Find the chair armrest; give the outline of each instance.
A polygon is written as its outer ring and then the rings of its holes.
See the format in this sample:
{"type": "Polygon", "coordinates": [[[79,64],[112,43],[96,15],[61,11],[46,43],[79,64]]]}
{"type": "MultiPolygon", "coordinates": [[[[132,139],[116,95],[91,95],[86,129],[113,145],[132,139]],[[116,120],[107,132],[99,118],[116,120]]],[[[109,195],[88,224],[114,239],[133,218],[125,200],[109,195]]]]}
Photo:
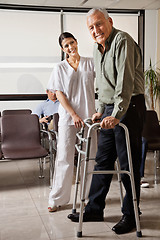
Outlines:
{"type": "Polygon", "coordinates": [[[40,130],[40,132],[47,135],[49,142],[49,149],[50,153],[53,153],[52,148],[52,136],[50,132],[45,130],[40,130]]]}
{"type": "Polygon", "coordinates": [[[58,139],[58,132],[54,130],[49,130],[49,131],[51,135],[52,136],[56,139],[58,139]]]}
{"type": "Polygon", "coordinates": [[[48,140],[51,141],[52,141],[52,136],[50,132],[46,130],[42,129],[40,131],[41,133],[45,133],[48,137],[48,140]]]}

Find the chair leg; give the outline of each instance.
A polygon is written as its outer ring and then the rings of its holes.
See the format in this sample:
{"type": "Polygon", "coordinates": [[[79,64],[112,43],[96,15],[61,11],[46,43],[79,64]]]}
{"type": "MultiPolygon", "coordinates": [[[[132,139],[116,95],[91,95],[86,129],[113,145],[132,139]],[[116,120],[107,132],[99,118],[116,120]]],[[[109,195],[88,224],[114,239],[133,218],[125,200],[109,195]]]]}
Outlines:
{"type": "Polygon", "coordinates": [[[158,180],[157,175],[157,171],[158,165],[157,164],[159,156],[159,151],[157,155],[157,151],[154,151],[154,173],[155,177],[154,181],[155,185],[157,184],[158,180]]]}
{"type": "Polygon", "coordinates": [[[159,169],[160,167],[160,151],[158,151],[158,155],[157,160],[158,164],[157,162],[157,169],[159,169]]]}
{"type": "Polygon", "coordinates": [[[52,187],[53,177],[55,164],[56,152],[56,150],[52,148],[52,142],[50,142],[50,145],[49,150],[50,148],[49,154],[50,158],[49,156],[50,160],[50,189],[52,187]]]}
{"type": "Polygon", "coordinates": [[[39,160],[40,173],[39,177],[40,179],[44,178],[43,171],[43,161],[41,157],[39,160]]]}

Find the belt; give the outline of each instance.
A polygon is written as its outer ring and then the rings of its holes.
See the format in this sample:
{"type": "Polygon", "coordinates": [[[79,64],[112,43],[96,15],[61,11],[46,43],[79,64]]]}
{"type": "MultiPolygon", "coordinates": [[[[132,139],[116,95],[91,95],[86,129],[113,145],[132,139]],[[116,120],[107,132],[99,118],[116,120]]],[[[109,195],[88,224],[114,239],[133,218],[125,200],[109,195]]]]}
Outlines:
{"type": "Polygon", "coordinates": [[[105,104],[105,106],[114,106],[114,103],[110,104],[105,104]]]}
{"type": "Polygon", "coordinates": [[[144,94],[138,94],[140,95],[136,95],[131,97],[131,101],[129,102],[136,102],[141,100],[139,99],[144,99],[144,94]]]}
{"type": "MultiPolygon", "coordinates": [[[[133,102],[131,103],[139,101],[140,99],[144,99],[144,94],[137,94],[139,95],[132,96],[130,102],[133,102]]],[[[105,106],[114,106],[114,103],[110,104],[105,104],[105,106]]]]}

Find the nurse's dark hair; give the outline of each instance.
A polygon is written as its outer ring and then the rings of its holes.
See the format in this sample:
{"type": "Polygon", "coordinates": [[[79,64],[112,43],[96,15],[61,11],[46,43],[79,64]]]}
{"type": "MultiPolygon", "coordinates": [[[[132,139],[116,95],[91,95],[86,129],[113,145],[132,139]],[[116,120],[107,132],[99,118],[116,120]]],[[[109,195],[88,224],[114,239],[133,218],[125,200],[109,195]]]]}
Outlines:
{"type": "Polygon", "coordinates": [[[76,42],[77,40],[76,39],[71,33],[67,32],[63,32],[59,37],[59,44],[63,49],[62,45],[62,41],[66,38],[73,38],[76,42]]]}

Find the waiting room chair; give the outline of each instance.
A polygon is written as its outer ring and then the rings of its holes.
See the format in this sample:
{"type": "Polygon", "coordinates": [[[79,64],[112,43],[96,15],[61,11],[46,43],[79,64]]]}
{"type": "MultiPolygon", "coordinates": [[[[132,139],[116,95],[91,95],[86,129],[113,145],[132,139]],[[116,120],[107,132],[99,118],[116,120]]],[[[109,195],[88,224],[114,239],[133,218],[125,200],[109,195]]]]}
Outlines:
{"type": "Polygon", "coordinates": [[[3,109],[2,116],[6,115],[10,115],[23,114],[30,114],[33,112],[29,109],[17,109],[9,110],[11,109],[7,110],[8,109],[4,110],[3,109]]]}
{"type": "Polygon", "coordinates": [[[158,117],[156,111],[152,110],[147,110],[146,113],[146,117],[144,126],[142,136],[147,140],[148,150],[149,151],[153,151],[154,153],[154,170],[155,179],[154,181],[156,185],[157,183],[157,172],[158,164],[159,160],[157,155],[160,155],[156,153],[160,151],[160,127],[158,117]]]}
{"type": "Polygon", "coordinates": [[[57,113],[53,114],[52,122],[53,124],[53,130],[57,132],[58,132],[58,127],[59,115],[60,114],[57,113]]]}
{"type": "MultiPolygon", "coordinates": [[[[40,128],[50,132],[52,134],[53,140],[58,137],[58,127],[59,115],[60,114],[56,113],[54,114],[53,114],[50,122],[51,126],[50,124],[49,128],[47,123],[42,123],[40,124],[40,128]]],[[[41,118],[45,116],[43,115],[41,115],[41,118]]]]}
{"type": "Polygon", "coordinates": [[[2,153],[0,149],[0,159],[2,159],[2,153]]]}
{"type": "Polygon", "coordinates": [[[0,114],[0,144],[1,142],[1,118],[2,118],[0,114]]]}
{"type": "Polygon", "coordinates": [[[1,111],[0,114],[0,159],[2,159],[1,144],[1,111]]]}
{"type": "Polygon", "coordinates": [[[11,109],[5,109],[7,110],[3,110],[2,115],[0,111],[0,143],[1,141],[1,116],[8,115],[24,114],[31,114],[32,111],[29,109],[15,109],[9,110],[11,109]]]}
{"type": "MultiPolygon", "coordinates": [[[[49,130],[50,130],[50,129],[55,131],[58,132],[58,128],[59,114],[57,113],[52,114],[54,115],[49,116],[50,119],[49,124],[52,125],[48,127],[48,124],[43,122],[42,124],[41,122],[42,128],[42,129],[49,130]]],[[[41,114],[40,118],[43,118],[44,116],[45,115],[41,114]]]]}
{"type": "MultiPolygon", "coordinates": [[[[21,114],[19,115],[6,115],[2,116],[1,133],[1,149],[3,156],[4,159],[18,160],[19,159],[32,159],[39,158],[41,159],[49,155],[50,161],[50,184],[52,184],[53,174],[53,163],[52,142],[52,138],[49,132],[42,130],[43,132],[44,133],[48,135],[49,141],[49,152],[41,145],[40,128],[38,116],[33,114],[21,114]]],[[[40,164],[40,172],[42,176],[42,170],[40,164]]]]}

